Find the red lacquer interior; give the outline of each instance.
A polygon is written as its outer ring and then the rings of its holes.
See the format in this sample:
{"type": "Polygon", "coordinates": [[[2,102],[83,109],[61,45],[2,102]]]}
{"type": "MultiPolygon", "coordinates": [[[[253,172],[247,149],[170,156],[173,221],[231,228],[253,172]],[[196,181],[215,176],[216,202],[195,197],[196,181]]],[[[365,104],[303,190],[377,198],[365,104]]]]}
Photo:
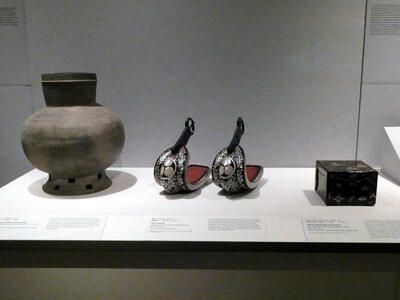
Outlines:
{"type": "Polygon", "coordinates": [[[208,172],[209,168],[205,166],[195,165],[190,165],[187,170],[187,174],[190,184],[195,184],[204,177],[207,172],[208,172]]]}
{"type": "Polygon", "coordinates": [[[259,174],[261,170],[262,169],[258,166],[246,166],[246,171],[248,180],[251,182],[252,182],[256,179],[259,174]]]}

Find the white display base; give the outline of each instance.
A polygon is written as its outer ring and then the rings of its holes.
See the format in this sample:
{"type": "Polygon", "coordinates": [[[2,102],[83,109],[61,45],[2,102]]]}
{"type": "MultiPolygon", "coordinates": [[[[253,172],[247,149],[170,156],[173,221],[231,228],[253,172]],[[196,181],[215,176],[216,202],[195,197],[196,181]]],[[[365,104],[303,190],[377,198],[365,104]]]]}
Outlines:
{"type": "Polygon", "coordinates": [[[396,181],[400,183],[400,127],[385,127],[385,136],[384,140],[382,144],[382,161],[381,172],[396,181]]]}
{"type": "Polygon", "coordinates": [[[153,179],[153,170],[149,168],[120,168],[106,171],[113,180],[113,184],[109,189],[93,194],[81,196],[54,196],[44,193],[40,187],[47,181],[47,174],[34,170],[24,175],[0,189],[0,240],[84,240],[107,241],[175,241],[284,242],[325,242],[400,243],[400,187],[388,180],[380,176],[378,182],[377,203],[372,207],[348,206],[344,207],[336,206],[327,207],[314,190],[315,168],[268,168],[264,170],[264,176],[258,188],[249,193],[234,195],[226,195],[212,183],[200,190],[189,194],[166,195],[153,179]]]}

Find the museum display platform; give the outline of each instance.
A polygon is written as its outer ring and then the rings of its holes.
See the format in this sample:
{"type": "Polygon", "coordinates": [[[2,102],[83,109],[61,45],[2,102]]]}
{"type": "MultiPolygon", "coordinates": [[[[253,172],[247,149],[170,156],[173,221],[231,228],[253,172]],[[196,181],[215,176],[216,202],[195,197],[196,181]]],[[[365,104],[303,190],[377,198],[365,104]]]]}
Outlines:
{"type": "Polygon", "coordinates": [[[114,168],[107,171],[114,184],[104,191],[80,196],[53,196],[42,191],[42,186],[47,180],[47,174],[37,170],[30,171],[0,189],[0,251],[45,251],[69,251],[73,250],[96,251],[212,251],[341,252],[398,253],[400,249],[400,187],[389,179],[380,175],[378,181],[377,201],[375,206],[326,206],[314,190],[315,168],[266,168],[260,184],[254,191],[230,195],[226,194],[211,182],[202,189],[192,193],[168,195],[154,182],[152,168],[114,168]]]}

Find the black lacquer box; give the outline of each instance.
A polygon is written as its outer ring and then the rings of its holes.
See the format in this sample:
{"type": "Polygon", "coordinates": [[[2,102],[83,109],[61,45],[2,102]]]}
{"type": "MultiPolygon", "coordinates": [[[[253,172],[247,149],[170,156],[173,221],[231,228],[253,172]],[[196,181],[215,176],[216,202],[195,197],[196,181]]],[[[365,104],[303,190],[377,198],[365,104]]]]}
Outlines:
{"type": "Polygon", "coordinates": [[[378,178],[378,172],[360,160],[334,161],[328,161],[318,160],[316,163],[316,167],[315,190],[325,202],[327,206],[336,205],[344,205],[373,206],[376,201],[377,182],[378,178]]]}

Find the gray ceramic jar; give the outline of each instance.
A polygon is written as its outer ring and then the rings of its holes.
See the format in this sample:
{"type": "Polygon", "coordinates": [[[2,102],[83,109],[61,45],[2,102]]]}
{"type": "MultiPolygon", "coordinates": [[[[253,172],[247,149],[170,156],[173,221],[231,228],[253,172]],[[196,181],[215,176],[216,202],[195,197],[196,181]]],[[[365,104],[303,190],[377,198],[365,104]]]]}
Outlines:
{"type": "Polygon", "coordinates": [[[96,103],[96,90],[97,78],[95,73],[55,73],[42,75],[42,84],[44,96],[47,106],[32,115],[25,123],[22,135],[22,143],[23,149],[30,162],[37,168],[49,174],[49,180],[42,186],[45,192],[58,195],[73,195],[93,193],[109,187],[112,183],[105,173],[105,169],[111,165],[119,156],[123,148],[125,136],[122,122],[118,116],[110,110],[96,103]]]}

